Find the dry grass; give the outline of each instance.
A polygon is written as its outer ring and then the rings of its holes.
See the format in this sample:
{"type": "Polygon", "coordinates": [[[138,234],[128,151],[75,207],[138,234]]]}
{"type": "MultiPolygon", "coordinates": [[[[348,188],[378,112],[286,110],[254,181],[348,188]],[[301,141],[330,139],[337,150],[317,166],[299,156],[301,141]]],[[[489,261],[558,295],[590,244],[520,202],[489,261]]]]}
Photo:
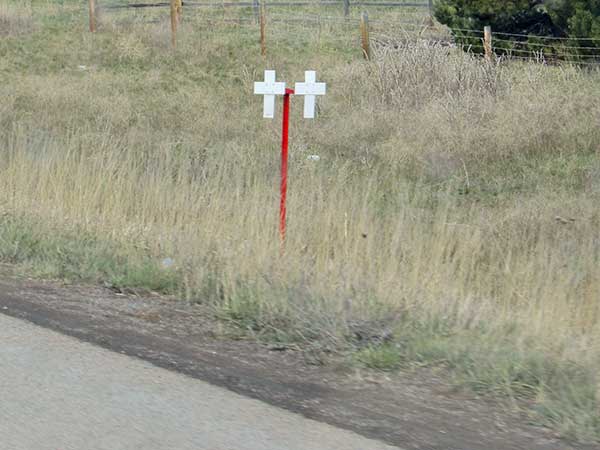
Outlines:
{"type": "MultiPolygon", "coordinates": [[[[271,52],[267,66],[277,68],[282,79],[301,80],[303,70],[312,66],[330,86],[317,121],[302,121],[298,99],[293,102],[288,241],[281,257],[276,226],[279,122],[259,120],[262,102],[251,95],[251,82],[259,79],[263,68],[253,30],[236,26],[215,30],[188,17],[176,53],[169,50],[166,22],[133,25],[103,18],[106,32],[91,36],[83,33],[85,22],[75,22],[75,31],[32,36],[24,45],[47,52],[26,76],[5,67],[8,82],[0,85],[0,211],[75,236],[84,232],[118,245],[121,256],[175,259],[177,283],[168,285],[190,300],[213,303],[221,315],[262,337],[342,348],[367,345],[369,353],[384,341],[385,357],[399,363],[442,361],[477,386],[537,398],[541,414],[564,432],[588,439],[600,436],[599,381],[595,378],[600,369],[600,246],[598,241],[600,180],[597,88],[599,75],[577,69],[508,64],[488,65],[475,58],[441,46],[412,43],[377,49],[375,62],[364,63],[355,49],[340,46],[332,29],[292,53],[281,43],[271,52]],[[557,393],[574,372],[583,388],[557,393]],[[72,43],[68,53],[62,49],[65,38],[72,43]],[[320,154],[320,161],[307,160],[309,154],[320,154]]],[[[16,255],[28,242],[8,239],[5,232],[0,254],[16,255]]],[[[7,57],[19,67],[21,55],[9,45],[7,57]]],[[[39,232],[36,239],[53,241],[52,233],[39,232]]]]}
{"type": "Polygon", "coordinates": [[[0,36],[13,36],[31,32],[33,27],[32,9],[31,4],[13,3],[2,2],[4,3],[0,3],[0,36]]]}

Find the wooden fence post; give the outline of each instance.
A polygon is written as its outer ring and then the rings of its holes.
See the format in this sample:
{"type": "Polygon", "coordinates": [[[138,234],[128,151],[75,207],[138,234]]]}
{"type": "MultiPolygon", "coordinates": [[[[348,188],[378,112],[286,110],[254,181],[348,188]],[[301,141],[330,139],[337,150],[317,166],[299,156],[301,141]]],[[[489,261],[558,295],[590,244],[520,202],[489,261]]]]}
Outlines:
{"type": "Polygon", "coordinates": [[[96,9],[95,0],[89,0],[89,31],[93,33],[94,32],[96,32],[96,9]]]}
{"type": "Polygon", "coordinates": [[[180,23],[181,23],[182,18],[182,14],[183,0],[177,0],[176,5],[176,15],[178,25],[180,23]]]}
{"type": "Polygon", "coordinates": [[[349,16],[350,8],[350,0],[343,0],[344,10],[344,16],[347,17],[349,16]]]}
{"type": "Polygon", "coordinates": [[[361,16],[360,26],[361,34],[361,40],[362,48],[365,59],[370,60],[371,56],[370,45],[369,33],[368,14],[367,12],[363,12],[361,16]]]}
{"type": "Polygon", "coordinates": [[[491,26],[485,26],[484,29],[484,41],[483,46],[484,44],[485,59],[489,61],[491,61],[493,56],[492,37],[492,31],[491,26]]]}
{"type": "Polygon", "coordinates": [[[264,58],[267,52],[266,41],[266,1],[263,0],[260,5],[260,35],[261,54],[264,58]]]}
{"type": "Polygon", "coordinates": [[[171,30],[171,39],[172,47],[175,48],[176,46],[177,24],[178,24],[177,17],[177,1],[179,0],[171,0],[170,3],[170,8],[171,30]]]}

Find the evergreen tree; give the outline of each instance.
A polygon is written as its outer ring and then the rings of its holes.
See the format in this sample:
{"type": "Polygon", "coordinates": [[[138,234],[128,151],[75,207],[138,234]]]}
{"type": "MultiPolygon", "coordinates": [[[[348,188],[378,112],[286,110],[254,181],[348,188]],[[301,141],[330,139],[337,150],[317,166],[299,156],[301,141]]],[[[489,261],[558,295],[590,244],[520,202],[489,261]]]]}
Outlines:
{"type": "Polygon", "coordinates": [[[565,34],[573,38],[580,38],[597,40],[600,44],[600,0],[548,0],[544,2],[549,15],[556,26],[565,34]]]}
{"type": "Polygon", "coordinates": [[[489,25],[499,36],[494,45],[498,53],[516,52],[516,55],[533,52],[542,52],[548,56],[560,57],[565,55],[572,56],[576,53],[582,58],[590,58],[600,53],[596,48],[600,46],[600,0],[436,0],[435,15],[438,21],[448,26],[456,37],[456,41],[475,52],[483,52],[483,46],[481,41],[483,27],[489,25]],[[547,38],[559,38],[554,40],[535,38],[540,36],[547,38]],[[576,49],[572,47],[585,47],[576,49]]]}

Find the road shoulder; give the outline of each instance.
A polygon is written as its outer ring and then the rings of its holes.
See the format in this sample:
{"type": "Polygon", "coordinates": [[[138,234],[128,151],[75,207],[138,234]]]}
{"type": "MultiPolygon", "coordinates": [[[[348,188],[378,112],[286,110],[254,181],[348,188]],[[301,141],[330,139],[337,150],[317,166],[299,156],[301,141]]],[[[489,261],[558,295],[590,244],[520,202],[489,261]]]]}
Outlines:
{"type": "Polygon", "coordinates": [[[349,370],[335,364],[319,366],[310,363],[301,352],[274,349],[246,340],[227,338],[203,307],[165,298],[118,295],[106,289],[86,286],[62,286],[57,283],[36,281],[12,276],[5,270],[0,270],[0,312],[117,352],[143,359],[155,365],[190,376],[324,423],[356,432],[366,437],[409,449],[470,450],[560,450],[593,448],[572,445],[558,439],[546,430],[528,425],[517,415],[510,415],[496,405],[455,392],[434,376],[399,374],[392,377],[349,370]]]}

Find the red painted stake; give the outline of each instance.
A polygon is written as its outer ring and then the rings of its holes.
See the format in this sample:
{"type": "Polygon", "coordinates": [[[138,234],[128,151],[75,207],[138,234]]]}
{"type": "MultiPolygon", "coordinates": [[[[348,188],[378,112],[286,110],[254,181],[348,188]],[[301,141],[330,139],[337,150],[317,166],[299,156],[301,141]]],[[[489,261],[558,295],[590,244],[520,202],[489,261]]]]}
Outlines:
{"type": "Polygon", "coordinates": [[[283,245],[286,233],[286,208],[287,186],[288,147],[289,125],[289,117],[290,95],[294,95],[294,90],[286,88],[283,101],[284,102],[283,109],[282,151],[281,168],[281,187],[280,210],[280,222],[279,227],[281,243],[283,245]]]}

